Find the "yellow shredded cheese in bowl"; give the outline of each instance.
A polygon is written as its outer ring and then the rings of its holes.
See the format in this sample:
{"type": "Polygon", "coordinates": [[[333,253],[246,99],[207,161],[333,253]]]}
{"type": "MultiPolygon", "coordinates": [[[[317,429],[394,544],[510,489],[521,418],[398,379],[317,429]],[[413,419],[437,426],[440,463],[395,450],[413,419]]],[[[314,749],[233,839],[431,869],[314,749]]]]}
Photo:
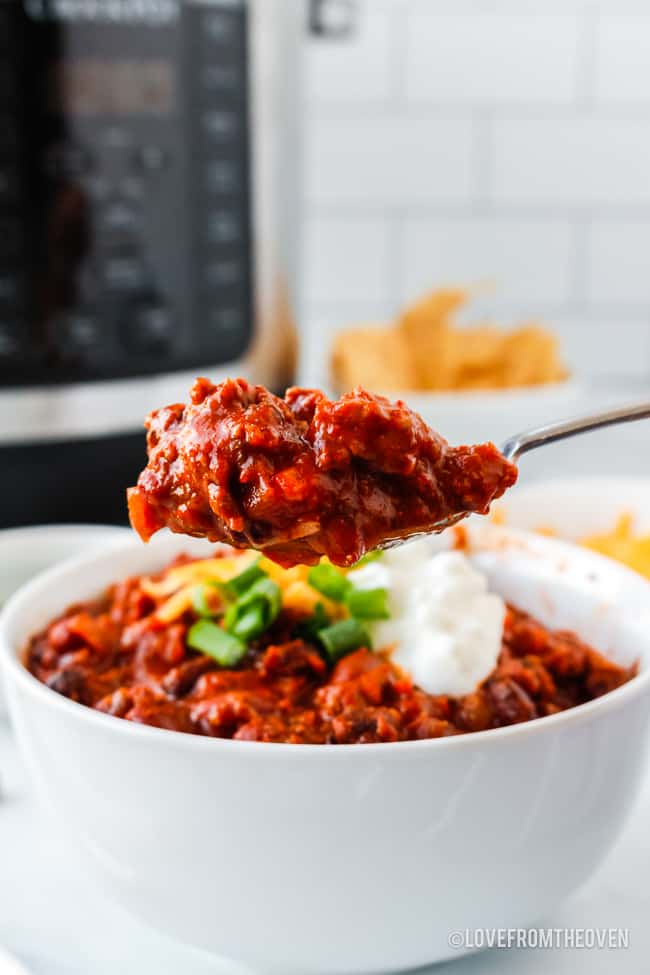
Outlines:
{"type": "Polygon", "coordinates": [[[299,615],[310,616],[320,603],[330,619],[338,619],[348,614],[344,606],[329,599],[310,585],[308,581],[309,567],[300,565],[287,569],[283,568],[252,550],[244,550],[237,554],[194,561],[167,569],[161,576],[145,578],[141,583],[142,590],[156,600],[162,597],[167,597],[156,609],[155,616],[162,623],[168,624],[178,619],[192,608],[196,587],[206,583],[226,583],[257,561],[261,570],[281,588],[283,608],[294,612],[299,615]]]}
{"type": "Polygon", "coordinates": [[[650,578],[650,534],[634,534],[634,517],[628,512],[620,515],[612,531],[591,535],[580,540],[582,545],[624,564],[636,571],[640,574],[650,578]]]}

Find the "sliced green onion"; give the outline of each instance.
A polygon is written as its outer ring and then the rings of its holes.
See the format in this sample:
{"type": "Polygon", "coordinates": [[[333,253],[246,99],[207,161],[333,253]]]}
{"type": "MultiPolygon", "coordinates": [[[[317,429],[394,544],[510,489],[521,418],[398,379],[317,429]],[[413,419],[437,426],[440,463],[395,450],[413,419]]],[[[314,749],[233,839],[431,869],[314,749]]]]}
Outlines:
{"type": "Polygon", "coordinates": [[[259,567],[260,557],[248,566],[241,572],[224,583],[221,583],[219,587],[228,599],[236,599],[244,593],[258,580],[266,577],[266,573],[259,567]]]}
{"type": "Polygon", "coordinates": [[[213,609],[208,598],[208,589],[206,584],[199,584],[194,589],[192,595],[192,604],[193,608],[197,614],[202,617],[213,617],[218,615],[218,610],[213,609]]]}
{"type": "Polygon", "coordinates": [[[224,618],[224,625],[227,630],[242,639],[250,640],[258,636],[271,625],[279,613],[281,606],[281,591],[279,586],[265,575],[245,591],[228,609],[224,618]]]}
{"type": "Polygon", "coordinates": [[[237,601],[240,606],[245,607],[260,599],[267,603],[268,607],[268,620],[267,625],[274,620],[280,611],[282,599],[282,594],[279,585],[265,575],[248,588],[237,601]]]}
{"type": "Polygon", "coordinates": [[[319,631],[327,627],[330,621],[323,604],[319,602],[315,606],[313,615],[300,621],[296,627],[296,635],[304,640],[312,642],[316,641],[318,636],[319,631]]]}
{"type": "Polygon", "coordinates": [[[338,602],[343,602],[347,593],[351,588],[351,584],[343,573],[327,562],[323,562],[311,568],[308,574],[308,582],[311,587],[332,600],[338,602]]]}
{"type": "Polygon", "coordinates": [[[347,594],[345,602],[352,616],[359,619],[370,620],[384,620],[390,618],[387,602],[388,598],[388,592],[386,588],[378,588],[365,590],[353,588],[347,594]]]}
{"type": "Polygon", "coordinates": [[[326,652],[331,662],[335,662],[343,656],[361,647],[372,648],[371,638],[365,626],[354,618],[348,618],[337,622],[323,629],[318,632],[318,639],[326,652]]]}
{"type": "Polygon", "coordinates": [[[263,633],[266,628],[265,619],[265,604],[261,599],[251,605],[238,617],[233,620],[232,624],[229,628],[229,632],[244,642],[248,642],[263,633]]]}
{"type": "Polygon", "coordinates": [[[246,652],[246,645],[238,638],[227,632],[215,623],[207,619],[200,619],[190,628],[187,635],[187,645],[215,659],[221,666],[226,667],[234,666],[242,659],[246,652]]]}
{"type": "Polygon", "coordinates": [[[231,605],[224,618],[224,625],[227,631],[231,633],[241,640],[250,641],[261,635],[271,623],[267,622],[268,616],[268,605],[264,600],[260,599],[246,607],[242,607],[237,604],[231,605]]]}
{"type": "Polygon", "coordinates": [[[354,569],[360,568],[383,557],[383,551],[379,549],[376,549],[368,552],[357,561],[351,568],[354,569]]]}

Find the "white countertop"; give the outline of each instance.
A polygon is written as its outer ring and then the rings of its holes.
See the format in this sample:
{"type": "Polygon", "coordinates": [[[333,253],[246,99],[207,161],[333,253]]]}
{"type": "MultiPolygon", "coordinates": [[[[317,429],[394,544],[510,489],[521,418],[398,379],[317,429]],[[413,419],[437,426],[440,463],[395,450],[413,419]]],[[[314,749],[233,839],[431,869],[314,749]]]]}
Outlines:
{"type": "MultiPolygon", "coordinates": [[[[0,718],[0,773],[3,791],[0,803],[0,944],[16,955],[33,975],[242,975],[243,970],[176,944],[151,931],[109,901],[66,856],[65,848],[43,832],[48,826],[45,814],[35,803],[9,729],[0,718]]],[[[570,902],[540,924],[546,927],[613,927],[630,929],[628,950],[493,950],[430,969],[431,975],[546,975],[550,970],[555,975],[611,975],[637,975],[647,969],[650,948],[650,773],[638,806],[633,811],[623,837],[598,873],[570,902]]]]}

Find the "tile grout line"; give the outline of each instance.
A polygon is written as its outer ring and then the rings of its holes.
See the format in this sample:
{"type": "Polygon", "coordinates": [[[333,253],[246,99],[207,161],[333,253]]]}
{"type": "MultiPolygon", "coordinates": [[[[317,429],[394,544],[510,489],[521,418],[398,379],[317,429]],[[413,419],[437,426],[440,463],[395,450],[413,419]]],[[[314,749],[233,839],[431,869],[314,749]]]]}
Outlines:
{"type": "Polygon", "coordinates": [[[590,241],[593,228],[593,222],[590,215],[584,215],[573,220],[572,235],[572,257],[569,269],[569,288],[570,302],[581,308],[586,308],[589,304],[589,271],[590,241]]]}
{"type": "Polygon", "coordinates": [[[571,222],[577,219],[589,218],[595,221],[626,221],[643,224],[650,221],[650,201],[644,200],[631,201],[623,204],[598,205],[544,202],[514,202],[495,200],[483,197],[480,215],[474,211],[475,196],[470,194],[467,199],[457,202],[433,201],[424,199],[384,203],[380,198],[370,201],[355,202],[344,197],[339,200],[319,200],[313,197],[305,199],[304,203],[308,218],[332,220],[348,218],[361,219],[373,219],[387,213],[399,215],[411,220],[452,219],[466,219],[474,216],[493,220],[514,221],[571,222]]]}
{"type": "Polygon", "coordinates": [[[510,100],[496,97],[484,102],[476,99],[442,99],[420,98],[401,99],[365,98],[353,102],[343,99],[304,99],[304,105],[315,122],[385,121],[389,124],[396,119],[415,122],[440,121],[467,121],[473,118],[486,118],[501,122],[557,122],[570,121],[580,116],[579,108],[589,105],[589,116],[603,122],[630,122],[647,123],[650,119],[650,96],[638,99],[626,99],[621,96],[589,99],[585,96],[567,101],[547,99],[510,100]]]}
{"type": "Polygon", "coordinates": [[[580,19],[580,27],[578,39],[576,88],[577,104],[580,112],[584,115],[596,115],[599,108],[596,97],[596,91],[598,72],[598,38],[600,22],[600,14],[598,8],[595,4],[590,3],[585,8],[580,19]]]}
{"type": "Polygon", "coordinates": [[[390,289],[386,297],[391,308],[391,314],[396,315],[406,298],[405,261],[405,230],[403,216],[395,212],[388,221],[388,252],[390,289]]]}
{"type": "Polygon", "coordinates": [[[402,116],[407,110],[408,105],[406,76],[408,36],[410,11],[407,7],[401,11],[396,7],[390,10],[389,22],[392,29],[390,33],[391,38],[388,62],[390,96],[386,103],[386,108],[402,116]]]}
{"type": "MultiPolygon", "coordinates": [[[[593,322],[604,324],[611,322],[614,317],[619,318],[622,328],[642,326],[648,324],[648,314],[647,305],[640,303],[623,304],[615,302],[597,303],[582,302],[577,304],[568,300],[566,303],[537,303],[536,311],[542,316],[563,319],[577,319],[586,324],[593,322]]],[[[306,299],[305,304],[311,316],[323,314],[330,315],[341,309],[354,307],[358,312],[365,307],[376,309],[386,304],[380,300],[373,299],[369,304],[365,298],[340,298],[334,297],[330,299],[306,299]]],[[[493,306],[496,314],[529,317],[531,312],[530,301],[501,301],[494,299],[493,306]]]]}
{"type": "Polygon", "coordinates": [[[493,183],[494,131],[491,117],[481,117],[473,119],[473,137],[471,171],[471,187],[470,192],[472,213],[478,216],[483,216],[489,207],[492,195],[493,183]]]}

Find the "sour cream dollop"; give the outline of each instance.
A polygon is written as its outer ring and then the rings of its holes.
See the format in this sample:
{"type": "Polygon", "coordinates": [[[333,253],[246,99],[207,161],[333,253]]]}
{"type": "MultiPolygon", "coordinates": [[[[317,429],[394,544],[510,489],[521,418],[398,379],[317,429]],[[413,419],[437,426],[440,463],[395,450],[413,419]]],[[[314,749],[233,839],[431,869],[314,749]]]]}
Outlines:
{"type": "Polygon", "coordinates": [[[372,623],[370,629],[375,648],[391,648],[392,661],[410,675],[415,684],[432,694],[464,695],[474,690],[494,668],[500,651],[505,613],[505,602],[497,594],[489,592],[486,576],[475,569],[467,557],[459,551],[436,552],[426,539],[385,552],[379,559],[351,572],[348,577],[360,589],[387,588],[391,620],[372,623]]]}

